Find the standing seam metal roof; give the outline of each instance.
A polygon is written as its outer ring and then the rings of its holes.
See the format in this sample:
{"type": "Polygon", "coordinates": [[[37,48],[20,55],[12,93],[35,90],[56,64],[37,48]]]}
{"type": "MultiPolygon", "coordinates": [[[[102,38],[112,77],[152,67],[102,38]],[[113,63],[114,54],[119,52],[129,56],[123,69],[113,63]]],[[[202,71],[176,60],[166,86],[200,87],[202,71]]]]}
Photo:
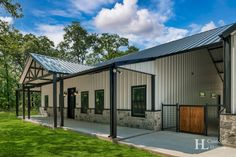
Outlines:
{"type": "Polygon", "coordinates": [[[96,66],[88,66],[75,63],[66,61],[60,59],[33,53],[31,54],[32,58],[36,60],[47,70],[51,72],[61,73],[68,74],[75,74],[70,76],[75,76],[81,72],[92,71],[103,67],[108,66],[111,64],[116,63],[135,60],[143,60],[151,58],[157,58],[185,51],[190,51],[194,49],[218,43],[222,40],[221,39],[220,35],[227,31],[231,28],[234,28],[231,26],[236,26],[236,23],[228,25],[224,26],[204,32],[200,33],[190,36],[177,40],[173,41],[160,45],[147,49],[134,53],[130,54],[117,58],[109,60],[99,64],[96,66]]]}
{"type": "Polygon", "coordinates": [[[91,66],[84,65],[67,61],[56,58],[51,57],[38,54],[32,53],[30,54],[32,57],[32,58],[38,62],[41,66],[50,72],[52,72],[64,74],[71,74],[80,72],[86,70],[94,68],[91,66]]]}
{"type": "Polygon", "coordinates": [[[157,58],[159,57],[177,53],[180,52],[193,49],[196,48],[205,46],[217,43],[221,41],[221,39],[220,35],[228,29],[235,24],[232,24],[224,26],[214,29],[200,33],[190,36],[177,40],[173,41],[160,45],[147,49],[134,53],[127,55],[114,59],[106,61],[97,65],[98,66],[103,66],[118,62],[142,59],[151,58],[157,58]]]}

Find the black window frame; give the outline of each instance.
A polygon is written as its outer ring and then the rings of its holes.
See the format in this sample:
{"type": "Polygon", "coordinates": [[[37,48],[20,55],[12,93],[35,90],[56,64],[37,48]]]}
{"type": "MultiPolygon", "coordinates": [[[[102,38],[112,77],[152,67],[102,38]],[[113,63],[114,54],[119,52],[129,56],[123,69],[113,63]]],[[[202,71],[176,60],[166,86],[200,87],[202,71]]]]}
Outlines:
{"type": "Polygon", "coordinates": [[[147,92],[147,88],[146,85],[140,85],[136,86],[131,86],[131,116],[134,117],[140,117],[145,118],[146,117],[145,113],[147,106],[147,94],[146,96],[147,92]],[[139,114],[141,113],[138,114],[134,112],[134,110],[133,106],[135,102],[138,102],[133,100],[134,95],[132,94],[134,94],[133,91],[135,88],[144,88],[145,90],[144,97],[144,101],[143,101],[145,106],[144,109],[143,115],[139,114]]]}
{"type": "Polygon", "coordinates": [[[49,107],[49,95],[44,95],[44,106],[46,110],[49,107]],[[47,97],[47,103],[46,103],[46,97],[47,97]],[[47,105],[46,105],[47,104],[47,105]]]}
{"type": "MultiPolygon", "coordinates": [[[[101,90],[95,90],[95,94],[94,92],[95,96],[94,94],[95,101],[94,99],[95,103],[95,112],[93,113],[98,114],[103,114],[105,103],[105,94],[104,89],[99,89],[101,90]],[[103,107],[102,105],[101,109],[102,107],[101,112],[98,112],[97,106],[96,103],[96,98],[97,94],[96,93],[99,92],[103,92],[103,107]]],[[[100,110],[100,109],[99,108],[99,110],[100,110]]]]}
{"type": "Polygon", "coordinates": [[[81,91],[80,95],[81,99],[81,113],[87,114],[88,113],[89,105],[89,91],[81,91]],[[83,109],[85,108],[82,106],[84,106],[82,101],[83,101],[82,97],[85,92],[87,95],[87,100],[88,98],[87,103],[87,109],[83,109]]]}

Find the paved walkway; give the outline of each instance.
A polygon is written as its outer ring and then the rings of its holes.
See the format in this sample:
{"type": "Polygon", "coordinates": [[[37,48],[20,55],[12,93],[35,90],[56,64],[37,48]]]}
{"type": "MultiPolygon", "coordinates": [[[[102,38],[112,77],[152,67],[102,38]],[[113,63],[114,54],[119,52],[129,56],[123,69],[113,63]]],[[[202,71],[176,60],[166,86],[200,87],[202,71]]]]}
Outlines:
{"type": "MultiPolygon", "coordinates": [[[[235,148],[224,147],[220,147],[216,137],[210,137],[183,133],[179,133],[167,131],[162,131],[156,132],[149,130],[132,128],[126,127],[122,127],[118,126],[117,131],[119,142],[125,144],[130,145],[155,152],[174,156],[189,157],[194,156],[205,157],[218,156],[231,157],[235,157],[236,152],[235,148]],[[201,148],[200,144],[198,149],[195,148],[196,139],[199,139],[199,144],[203,138],[204,140],[204,148],[209,148],[204,150],[199,148],[201,148]]],[[[104,138],[108,138],[110,129],[108,124],[104,124],[87,122],[69,119],[65,119],[65,125],[64,129],[68,129],[95,136],[104,138]]],[[[35,116],[29,121],[52,127],[53,122],[53,118],[35,116]]]]}

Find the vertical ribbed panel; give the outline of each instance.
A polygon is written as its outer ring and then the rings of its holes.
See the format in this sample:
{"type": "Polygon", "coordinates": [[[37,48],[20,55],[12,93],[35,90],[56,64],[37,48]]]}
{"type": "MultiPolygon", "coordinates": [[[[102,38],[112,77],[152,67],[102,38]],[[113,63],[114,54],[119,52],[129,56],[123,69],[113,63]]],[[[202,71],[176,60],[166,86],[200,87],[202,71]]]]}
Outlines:
{"type": "Polygon", "coordinates": [[[128,69],[134,70],[142,72],[151,74],[155,74],[155,61],[151,61],[147,62],[144,62],[132,64],[130,64],[122,66],[121,67],[128,69]]]}
{"type": "Polygon", "coordinates": [[[117,98],[118,96],[117,105],[117,109],[131,109],[131,87],[133,86],[142,85],[146,85],[147,95],[146,93],[147,99],[147,110],[150,110],[151,108],[151,76],[149,75],[139,73],[127,70],[122,69],[118,69],[123,73],[117,75],[117,98]]]}
{"type": "Polygon", "coordinates": [[[201,51],[197,51],[190,53],[186,53],[168,57],[163,58],[155,60],[156,74],[158,78],[158,85],[156,91],[156,97],[157,99],[156,108],[159,109],[161,108],[161,103],[168,104],[174,104],[176,103],[193,105],[209,103],[216,103],[215,99],[210,98],[212,92],[222,96],[222,83],[213,64],[207,51],[202,49],[201,51]],[[199,92],[201,91],[206,92],[206,97],[204,98],[199,97],[199,92]]]}
{"type": "Polygon", "coordinates": [[[236,34],[234,34],[233,36],[232,34],[231,41],[231,46],[232,44],[231,52],[231,72],[232,70],[231,75],[232,86],[231,89],[231,103],[232,107],[231,108],[231,112],[234,114],[236,114],[236,34]]]}
{"type": "MultiPolygon", "coordinates": [[[[180,103],[181,104],[196,104],[215,103],[216,99],[209,98],[212,92],[222,96],[222,83],[213,64],[207,51],[203,50],[161,58],[151,62],[145,62],[132,65],[127,65],[126,68],[131,68],[134,70],[140,71],[153,72],[156,76],[156,93],[155,100],[156,98],[155,109],[161,109],[161,103],[170,104],[180,103]],[[206,92],[206,97],[204,98],[199,97],[199,92],[201,91],[206,92]]],[[[151,110],[151,76],[149,75],[131,71],[122,69],[118,69],[122,72],[117,75],[117,109],[131,109],[131,86],[140,85],[147,85],[147,109],[151,110]]],[[[105,95],[105,108],[110,108],[109,71],[105,71],[99,73],[71,78],[64,81],[64,89],[75,87],[79,92],[84,91],[89,91],[89,107],[94,109],[94,91],[100,89],[104,89],[105,95]]],[[[52,85],[42,86],[42,106],[44,106],[44,95],[49,95],[49,105],[52,106],[52,85]]],[[[76,106],[80,108],[80,94],[76,98],[76,106]]],[[[67,97],[65,97],[65,107],[67,107],[67,97]]],[[[58,85],[58,92],[59,90],[59,83],[58,85]]]]}
{"type": "MultiPolygon", "coordinates": [[[[109,76],[109,72],[107,71],[89,75],[79,76],[72,78],[64,80],[64,91],[67,91],[68,88],[74,88],[74,86],[79,93],[76,97],[76,107],[81,107],[81,101],[80,92],[83,91],[89,91],[89,108],[94,108],[94,105],[95,101],[94,96],[95,90],[104,89],[104,95],[105,99],[104,100],[104,106],[105,108],[109,108],[110,106],[110,91],[109,76]]],[[[49,106],[52,107],[52,99],[53,95],[52,88],[52,84],[48,85],[42,86],[42,100],[42,106],[44,106],[44,95],[49,95],[49,106]]],[[[65,97],[64,100],[65,107],[67,107],[67,97],[65,97]]],[[[59,82],[57,85],[58,91],[58,101],[59,99],[59,82]]]]}

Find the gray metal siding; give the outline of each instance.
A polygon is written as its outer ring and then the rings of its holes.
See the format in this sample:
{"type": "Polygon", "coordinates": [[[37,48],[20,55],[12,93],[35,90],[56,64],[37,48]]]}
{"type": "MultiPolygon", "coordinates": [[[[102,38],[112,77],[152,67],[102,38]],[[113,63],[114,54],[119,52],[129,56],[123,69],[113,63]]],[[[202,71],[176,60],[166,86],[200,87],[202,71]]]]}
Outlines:
{"type": "MultiPolygon", "coordinates": [[[[80,95],[81,91],[89,91],[89,108],[93,108],[95,107],[94,102],[95,104],[94,96],[95,90],[104,89],[104,106],[105,108],[109,108],[110,104],[110,100],[109,77],[109,72],[107,71],[89,75],[80,76],[64,80],[64,91],[68,92],[67,91],[68,88],[73,88],[74,86],[79,93],[76,97],[76,107],[81,107],[81,99],[80,95]]],[[[44,105],[44,95],[49,95],[49,106],[52,107],[52,84],[47,85],[43,86],[42,86],[41,90],[42,90],[41,96],[42,94],[41,101],[43,107],[44,105]]],[[[64,104],[66,108],[67,106],[67,97],[64,97],[64,104]]],[[[58,103],[59,101],[59,83],[57,84],[58,98],[58,103]]]]}
{"type": "MultiPolygon", "coordinates": [[[[145,72],[143,69],[146,69],[146,72],[151,73],[156,75],[155,94],[155,109],[161,109],[161,103],[170,104],[180,103],[183,104],[193,104],[191,105],[210,103],[216,103],[216,99],[210,98],[211,93],[215,93],[222,96],[223,84],[206,49],[201,49],[203,50],[194,51],[187,53],[175,55],[158,59],[154,61],[145,62],[122,66],[128,69],[145,72]],[[206,98],[200,98],[199,94],[201,91],[206,93],[206,98]]],[[[120,86],[124,85],[124,87],[129,88],[129,84],[134,83],[141,86],[142,82],[140,81],[135,83],[135,79],[142,79],[141,75],[136,74],[133,78],[125,76],[128,74],[124,74],[124,79],[128,79],[128,83],[125,82],[124,83],[122,77],[120,83],[119,81],[120,86]]],[[[120,91],[123,97],[117,97],[122,101],[129,101],[130,93],[126,93],[130,89],[123,89],[123,87],[120,91]]],[[[148,96],[147,103],[149,110],[151,105],[151,93],[147,87],[148,96]]],[[[145,83],[151,87],[150,75],[146,75],[147,79],[145,83]]],[[[124,107],[130,107],[129,104],[124,107]]],[[[130,103],[125,102],[124,104],[128,104],[130,103]]]]}
{"type": "Polygon", "coordinates": [[[120,71],[123,73],[117,75],[117,109],[131,109],[131,87],[133,86],[142,85],[146,85],[147,106],[147,110],[151,110],[151,76],[149,75],[139,73],[121,69],[120,71]]]}
{"type": "Polygon", "coordinates": [[[234,33],[233,35],[232,33],[231,40],[231,45],[232,43],[231,47],[232,45],[231,50],[231,79],[232,83],[231,81],[232,86],[231,91],[231,112],[234,114],[236,114],[236,33],[234,33]]]}
{"type": "MultiPolygon", "coordinates": [[[[141,65],[145,65],[145,69],[154,69],[156,77],[155,92],[155,110],[161,109],[161,103],[173,104],[176,103],[198,105],[196,104],[215,103],[215,99],[210,98],[211,93],[222,95],[222,82],[213,64],[207,51],[205,50],[191,52],[158,59],[152,62],[137,63],[136,65],[130,65],[131,70],[139,70],[141,65]],[[200,98],[199,94],[200,91],[206,92],[206,98],[200,98]]],[[[117,77],[117,109],[131,109],[131,86],[140,85],[147,85],[147,109],[151,111],[151,76],[149,75],[122,69],[119,70],[123,73],[118,73],[117,77]]],[[[94,109],[94,90],[99,89],[105,89],[105,108],[110,108],[110,101],[109,75],[109,71],[89,75],[79,76],[65,80],[65,90],[71,87],[75,87],[79,92],[84,91],[89,91],[89,107],[94,109]]],[[[44,95],[49,94],[52,99],[52,85],[42,87],[42,94],[44,95]]],[[[80,97],[78,94],[77,99],[76,107],[80,107],[80,97]]],[[[65,97],[65,106],[67,106],[67,100],[65,97]]],[[[50,103],[52,107],[52,103],[49,97],[50,103]]],[[[59,92],[59,85],[58,90],[59,92]]]]}
{"type": "Polygon", "coordinates": [[[211,93],[215,93],[221,95],[222,93],[223,83],[218,75],[214,66],[207,51],[202,50],[199,51],[177,55],[159,59],[156,60],[156,66],[157,84],[158,84],[156,93],[156,108],[159,109],[161,108],[161,103],[170,104],[180,103],[181,104],[188,104],[193,105],[209,103],[215,103],[215,99],[210,98],[211,93]],[[198,95],[200,91],[205,92],[207,97],[202,98],[198,95]]]}

